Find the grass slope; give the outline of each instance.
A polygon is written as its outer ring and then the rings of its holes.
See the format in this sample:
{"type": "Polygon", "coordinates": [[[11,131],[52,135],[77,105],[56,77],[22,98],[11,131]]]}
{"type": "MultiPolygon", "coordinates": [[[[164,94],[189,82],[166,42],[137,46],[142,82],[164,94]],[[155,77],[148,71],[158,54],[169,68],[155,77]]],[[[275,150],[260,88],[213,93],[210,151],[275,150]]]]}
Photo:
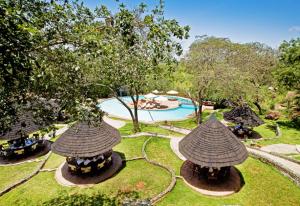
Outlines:
{"type": "Polygon", "coordinates": [[[203,205],[208,206],[233,205],[241,205],[245,206],[260,205],[265,205],[280,206],[284,205],[295,206],[300,205],[300,189],[286,177],[270,166],[252,158],[248,158],[243,164],[237,167],[243,175],[245,182],[245,184],[241,190],[237,193],[227,197],[211,197],[202,195],[190,188],[181,180],[178,181],[173,191],[157,205],[164,206],[182,206],[186,205],[193,206],[203,205]]]}
{"type": "Polygon", "coordinates": [[[30,163],[19,164],[21,165],[9,166],[0,166],[0,190],[2,190],[7,187],[20,180],[26,177],[30,174],[37,168],[40,163],[41,162],[28,162],[30,163]]]}
{"type": "Polygon", "coordinates": [[[6,206],[11,205],[40,205],[44,202],[56,197],[63,193],[73,194],[75,193],[79,193],[91,194],[98,191],[109,196],[114,195],[119,191],[122,192],[137,192],[141,198],[148,198],[164,190],[169,184],[171,177],[165,170],[150,164],[143,160],[133,161],[127,162],[126,167],[121,170],[116,176],[104,182],[89,188],[69,187],[63,187],[57,183],[54,177],[55,172],[43,172],[32,178],[32,179],[6,194],[0,198],[0,205],[6,206]]]}

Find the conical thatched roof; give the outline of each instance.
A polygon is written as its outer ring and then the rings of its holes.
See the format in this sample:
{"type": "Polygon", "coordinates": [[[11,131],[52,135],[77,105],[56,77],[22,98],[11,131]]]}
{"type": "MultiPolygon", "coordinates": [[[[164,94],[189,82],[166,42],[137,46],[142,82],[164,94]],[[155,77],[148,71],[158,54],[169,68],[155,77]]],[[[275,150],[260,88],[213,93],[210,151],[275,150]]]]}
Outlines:
{"type": "Polygon", "coordinates": [[[220,122],[213,117],[204,123],[200,125],[196,128],[190,133],[180,142],[179,146],[179,150],[187,159],[195,164],[207,167],[222,167],[236,165],[241,163],[248,157],[248,153],[245,147],[229,129],[220,122]]]}
{"type": "Polygon", "coordinates": [[[120,142],[121,138],[119,131],[113,127],[109,125],[103,120],[98,127],[95,126],[86,122],[79,122],[74,125],[64,133],[61,136],[57,141],[52,144],[52,151],[60,155],[68,157],[92,157],[103,153],[108,151],[120,142]]]}
{"type": "Polygon", "coordinates": [[[224,118],[227,122],[228,121],[235,123],[243,123],[245,126],[254,127],[264,124],[263,120],[261,120],[259,116],[257,116],[255,112],[248,106],[246,105],[242,105],[244,106],[240,106],[236,107],[230,111],[228,112],[224,112],[224,118]]]}
{"type": "Polygon", "coordinates": [[[26,112],[21,115],[20,114],[18,118],[16,121],[10,128],[8,131],[1,133],[0,134],[0,139],[4,139],[9,140],[19,139],[21,134],[22,133],[27,135],[36,131],[40,129],[42,127],[35,123],[34,124],[34,119],[32,113],[28,112],[26,112]]]}

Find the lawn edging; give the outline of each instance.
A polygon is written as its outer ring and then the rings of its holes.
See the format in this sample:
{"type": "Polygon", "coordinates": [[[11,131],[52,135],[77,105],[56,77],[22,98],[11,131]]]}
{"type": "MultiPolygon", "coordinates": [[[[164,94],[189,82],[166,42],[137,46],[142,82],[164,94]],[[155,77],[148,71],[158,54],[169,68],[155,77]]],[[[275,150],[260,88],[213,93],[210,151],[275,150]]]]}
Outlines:
{"type": "Polygon", "coordinates": [[[256,153],[250,153],[250,155],[256,159],[260,160],[262,162],[270,165],[274,167],[279,170],[282,174],[286,176],[291,180],[299,187],[300,187],[300,177],[297,175],[291,170],[286,167],[285,167],[281,164],[275,161],[273,161],[263,156],[256,153]]]}
{"type": "Polygon", "coordinates": [[[11,190],[26,182],[32,178],[33,177],[37,175],[42,169],[50,156],[50,154],[53,152],[49,151],[44,160],[42,160],[42,163],[38,166],[36,170],[31,173],[31,174],[15,183],[5,188],[4,190],[0,191],[0,197],[2,196],[11,190]]]}
{"type": "Polygon", "coordinates": [[[154,204],[161,200],[165,195],[172,191],[172,190],[175,186],[176,182],[176,176],[174,170],[158,162],[150,160],[147,155],[145,150],[146,148],[147,143],[153,138],[151,137],[149,137],[144,143],[142,149],[142,154],[146,161],[149,162],[149,163],[162,168],[166,170],[171,174],[171,178],[172,178],[171,182],[167,188],[163,191],[157,195],[150,199],[151,204],[154,204]]]}

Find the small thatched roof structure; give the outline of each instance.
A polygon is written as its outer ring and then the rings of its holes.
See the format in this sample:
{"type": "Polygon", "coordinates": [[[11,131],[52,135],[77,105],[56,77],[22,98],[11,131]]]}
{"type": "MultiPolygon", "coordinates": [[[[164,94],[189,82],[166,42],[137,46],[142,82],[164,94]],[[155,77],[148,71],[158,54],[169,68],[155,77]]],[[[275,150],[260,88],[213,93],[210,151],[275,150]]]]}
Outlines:
{"type": "Polygon", "coordinates": [[[19,139],[21,136],[21,134],[30,134],[40,129],[41,127],[41,126],[35,123],[34,120],[33,116],[31,112],[26,112],[18,116],[16,121],[10,128],[8,131],[1,133],[0,134],[0,139],[8,140],[12,140],[19,139]]]}
{"type": "Polygon", "coordinates": [[[214,117],[211,117],[208,121],[200,125],[196,128],[190,133],[180,142],[179,146],[179,150],[183,155],[188,160],[198,165],[208,167],[214,167],[218,168],[223,167],[236,165],[241,163],[248,157],[248,153],[245,147],[241,141],[224,125],[220,122],[214,117]]]}
{"type": "Polygon", "coordinates": [[[247,105],[244,105],[236,107],[235,108],[228,112],[224,112],[224,119],[227,121],[235,123],[243,123],[245,126],[254,127],[264,124],[263,120],[261,120],[259,116],[247,105]]]}
{"type": "Polygon", "coordinates": [[[74,125],[64,133],[61,136],[57,141],[52,144],[52,151],[60,155],[68,157],[91,157],[99,155],[104,153],[110,150],[121,141],[121,137],[119,131],[105,122],[106,121],[102,121],[99,126],[95,126],[86,122],[79,122],[74,125]]]}

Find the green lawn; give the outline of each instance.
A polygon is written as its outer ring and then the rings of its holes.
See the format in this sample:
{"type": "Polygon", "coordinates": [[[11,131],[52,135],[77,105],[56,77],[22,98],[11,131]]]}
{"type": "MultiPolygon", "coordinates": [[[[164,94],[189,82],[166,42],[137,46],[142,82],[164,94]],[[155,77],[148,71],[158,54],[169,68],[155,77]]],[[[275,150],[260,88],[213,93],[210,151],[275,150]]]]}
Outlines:
{"type": "Polygon", "coordinates": [[[52,152],[49,158],[45,164],[43,168],[44,169],[53,169],[57,168],[64,162],[66,158],[62,156],[56,154],[52,152]]]}
{"type": "MultiPolygon", "coordinates": [[[[181,128],[189,129],[193,129],[198,126],[195,120],[195,117],[192,118],[189,118],[184,120],[178,121],[172,121],[162,122],[162,124],[167,125],[168,125],[181,128]]],[[[212,113],[215,113],[216,118],[219,120],[223,120],[223,112],[228,111],[228,109],[220,109],[218,110],[207,110],[203,111],[203,121],[206,121],[212,113]]]]}
{"type": "Polygon", "coordinates": [[[281,206],[283,205],[296,206],[300,205],[300,188],[298,187],[275,169],[259,161],[249,157],[242,165],[238,166],[238,168],[244,176],[245,184],[242,189],[238,193],[225,197],[211,197],[202,195],[187,186],[182,180],[178,180],[175,187],[158,205],[163,206],[183,206],[187,205],[192,206],[197,206],[201,205],[210,206],[235,205],[251,206],[256,205],[263,205],[281,206]]]}
{"type": "MultiPolygon", "coordinates": [[[[300,130],[295,128],[287,127],[289,126],[279,125],[282,135],[278,138],[276,138],[268,140],[261,140],[260,139],[259,144],[264,145],[277,144],[281,143],[288,144],[300,144],[300,130]]],[[[264,138],[269,137],[274,137],[275,135],[275,134],[272,130],[268,128],[268,123],[257,127],[262,131],[258,131],[264,138]]]]}
{"type": "MultiPolygon", "coordinates": [[[[110,196],[114,196],[118,193],[129,193],[133,192],[138,194],[139,198],[149,198],[165,189],[169,184],[171,180],[171,176],[166,170],[148,163],[144,160],[127,161],[125,167],[114,177],[102,183],[96,185],[90,188],[74,187],[63,187],[57,183],[54,176],[56,172],[41,172],[30,180],[4,195],[0,199],[0,206],[17,205],[40,205],[44,202],[58,197],[62,194],[84,194],[91,195],[97,192],[110,196]]],[[[217,205],[254,205],[273,205],[277,206],[286,205],[300,205],[300,188],[272,167],[252,158],[248,158],[245,162],[237,167],[242,173],[245,183],[241,191],[236,194],[226,197],[211,197],[202,195],[188,187],[182,180],[178,179],[175,187],[158,205],[167,206],[183,206],[187,205],[191,206],[206,205],[204,206],[217,205]]],[[[170,147],[170,140],[153,136],[146,146],[146,152],[149,159],[159,162],[170,167],[179,175],[181,166],[183,162],[175,155],[170,147]]],[[[0,189],[9,185],[28,175],[37,167],[39,163],[26,163],[16,166],[0,167],[0,189]]],[[[123,138],[120,144],[113,148],[116,151],[124,154],[127,159],[142,156],[141,150],[144,143],[149,137],[142,137],[133,138],[123,138]]],[[[66,158],[52,153],[45,165],[44,168],[57,168],[66,158]]]]}
{"type": "Polygon", "coordinates": [[[146,153],[149,159],[152,160],[159,162],[170,167],[175,171],[176,175],[180,175],[180,168],[183,162],[183,161],[178,158],[173,152],[170,146],[170,140],[168,139],[153,137],[148,143],[146,147],[146,153]]]}
{"type": "Polygon", "coordinates": [[[121,170],[116,176],[102,183],[96,185],[90,188],[68,187],[59,186],[54,177],[55,172],[42,172],[24,184],[6,194],[0,198],[0,205],[6,206],[11,205],[40,205],[44,202],[56,197],[65,192],[72,194],[76,193],[80,194],[84,193],[89,194],[96,192],[100,192],[111,196],[116,194],[118,191],[125,192],[137,192],[141,198],[148,198],[160,192],[166,188],[170,182],[171,178],[167,171],[156,166],[150,164],[143,160],[132,161],[126,163],[126,167],[121,170]]]}
{"type": "Polygon", "coordinates": [[[140,136],[142,137],[130,138],[122,138],[121,143],[114,147],[113,150],[124,154],[126,159],[129,159],[137,157],[142,157],[142,147],[144,143],[149,137],[140,136]]]}
{"type": "Polygon", "coordinates": [[[293,155],[287,155],[290,157],[296,160],[299,160],[300,162],[300,154],[295,154],[293,155]]]}
{"type": "MultiPolygon", "coordinates": [[[[146,124],[140,123],[141,132],[148,132],[161,134],[171,136],[182,136],[182,134],[168,130],[164,129],[159,127],[158,124],[146,124]]],[[[135,134],[133,132],[133,126],[132,122],[128,121],[126,121],[126,125],[119,129],[120,132],[122,136],[129,135],[135,134]]]]}
{"type": "Polygon", "coordinates": [[[32,173],[37,168],[40,163],[41,162],[29,162],[31,163],[26,163],[18,165],[12,166],[0,166],[0,190],[2,190],[8,186],[9,186],[18,181],[26,177],[32,173]]]}

